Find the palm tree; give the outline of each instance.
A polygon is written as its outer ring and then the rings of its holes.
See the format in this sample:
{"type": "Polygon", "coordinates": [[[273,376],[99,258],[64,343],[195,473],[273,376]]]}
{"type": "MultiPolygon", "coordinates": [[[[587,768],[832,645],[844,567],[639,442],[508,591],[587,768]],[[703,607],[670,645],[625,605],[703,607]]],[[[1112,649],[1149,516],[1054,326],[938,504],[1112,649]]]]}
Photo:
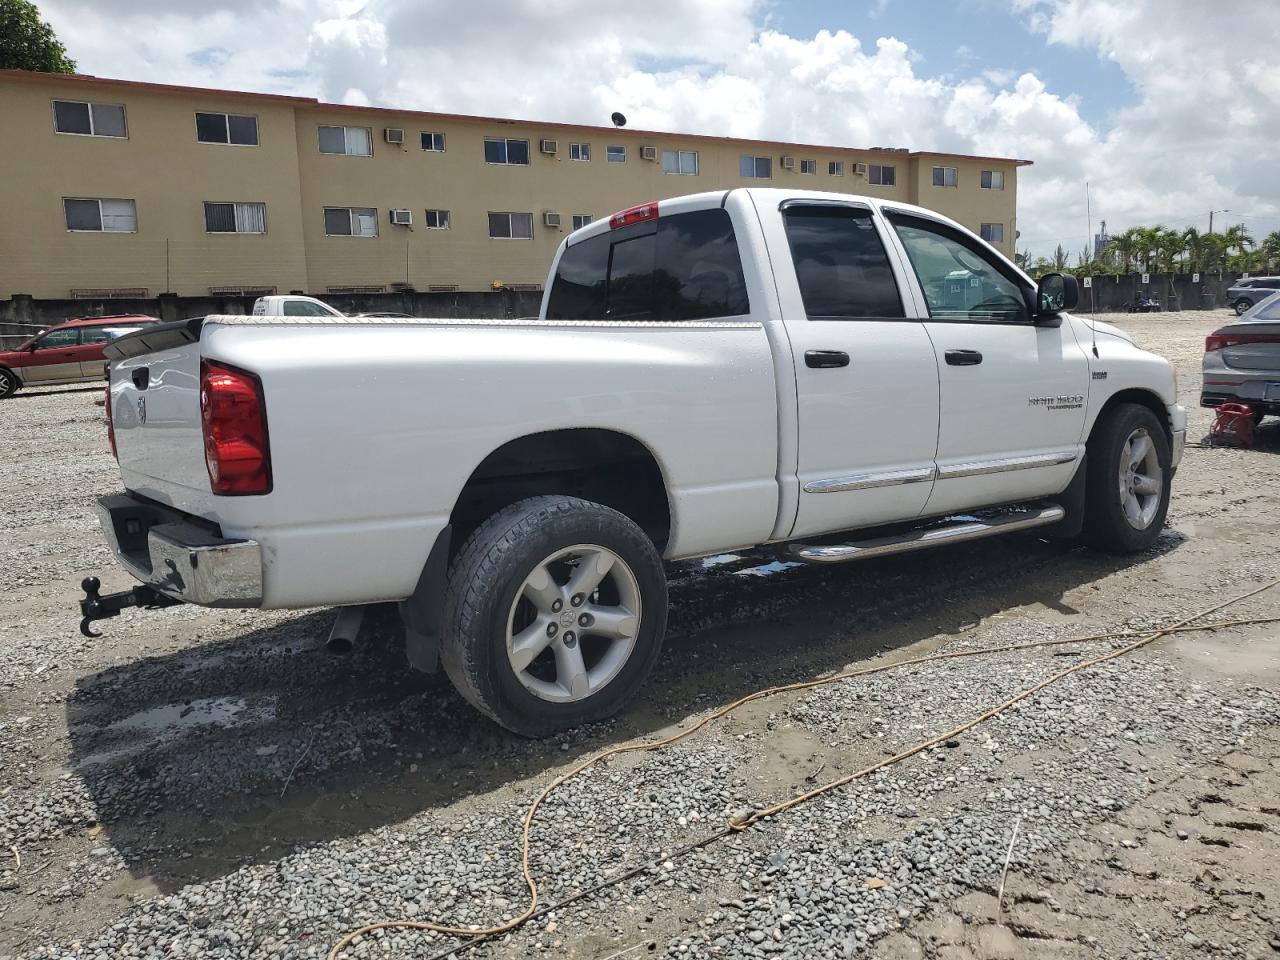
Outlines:
{"type": "Polygon", "coordinates": [[[1061,272],[1066,269],[1068,262],[1068,255],[1062,245],[1058,243],[1052,261],[1052,267],[1054,272],[1061,272]]]}
{"type": "Polygon", "coordinates": [[[1262,260],[1262,269],[1269,271],[1274,270],[1280,263],[1280,231],[1275,231],[1268,235],[1257,248],[1262,260]]]}
{"type": "Polygon", "coordinates": [[[1229,227],[1223,235],[1228,253],[1234,249],[1240,254],[1244,254],[1250,248],[1254,247],[1254,241],[1245,224],[1241,223],[1229,227]]]}
{"type": "Polygon", "coordinates": [[[1104,250],[1104,255],[1115,257],[1120,273],[1126,273],[1130,272],[1138,251],[1137,232],[1136,228],[1130,228],[1122,233],[1112,236],[1104,250]]]}
{"type": "Polygon", "coordinates": [[[1158,254],[1164,230],[1162,226],[1157,225],[1153,227],[1145,227],[1136,229],[1139,259],[1145,272],[1151,272],[1154,259],[1158,254]]]}
{"type": "Polygon", "coordinates": [[[1195,226],[1186,228],[1181,235],[1182,246],[1187,258],[1186,263],[1190,272],[1199,272],[1205,268],[1204,261],[1208,252],[1208,246],[1203,236],[1195,226]]]}

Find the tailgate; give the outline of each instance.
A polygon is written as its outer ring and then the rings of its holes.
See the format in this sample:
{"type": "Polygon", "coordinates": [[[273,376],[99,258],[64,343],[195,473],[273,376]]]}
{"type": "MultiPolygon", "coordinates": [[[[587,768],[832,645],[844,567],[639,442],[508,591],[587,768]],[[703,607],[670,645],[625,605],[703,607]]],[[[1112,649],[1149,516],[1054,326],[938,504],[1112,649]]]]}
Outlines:
{"type": "Polygon", "coordinates": [[[112,417],[121,472],[127,490],[195,515],[212,517],[214,500],[204,460],[199,393],[201,320],[193,320],[159,325],[118,339],[106,348],[112,404],[112,417]]]}

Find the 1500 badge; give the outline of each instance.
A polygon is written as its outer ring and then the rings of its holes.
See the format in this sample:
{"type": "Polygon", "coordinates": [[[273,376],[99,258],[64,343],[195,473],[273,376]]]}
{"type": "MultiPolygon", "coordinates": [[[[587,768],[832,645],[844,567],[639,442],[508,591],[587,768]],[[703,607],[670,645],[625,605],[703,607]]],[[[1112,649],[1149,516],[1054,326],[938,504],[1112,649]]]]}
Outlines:
{"type": "Polygon", "coordinates": [[[1029,405],[1035,407],[1041,407],[1051,410],[1069,410],[1082,408],[1084,399],[1083,395],[1066,395],[1053,397],[1029,397],[1029,405]]]}

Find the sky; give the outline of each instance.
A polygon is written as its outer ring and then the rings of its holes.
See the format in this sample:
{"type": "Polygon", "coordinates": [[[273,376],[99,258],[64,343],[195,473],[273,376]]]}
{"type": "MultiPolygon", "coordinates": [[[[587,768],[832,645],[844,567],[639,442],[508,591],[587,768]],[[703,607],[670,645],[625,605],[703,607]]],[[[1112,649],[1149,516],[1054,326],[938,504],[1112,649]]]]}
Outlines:
{"type": "Polygon", "coordinates": [[[1112,234],[1135,224],[1207,229],[1211,209],[1216,228],[1243,221],[1258,240],[1280,227],[1280,47],[1280,3],[1270,0],[739,0],[301,0],[37,0],[82,72],[118,78],[313,96],[321,100],[600,125],[617,109],[637,128],[863,147],[898,146],[1032,160],[1019,174],[1017,249],[1047,257],[1060,242],[1073,256],[1088,244],[1087,185],[1094,231],[1104,218],[1112,234]]]}

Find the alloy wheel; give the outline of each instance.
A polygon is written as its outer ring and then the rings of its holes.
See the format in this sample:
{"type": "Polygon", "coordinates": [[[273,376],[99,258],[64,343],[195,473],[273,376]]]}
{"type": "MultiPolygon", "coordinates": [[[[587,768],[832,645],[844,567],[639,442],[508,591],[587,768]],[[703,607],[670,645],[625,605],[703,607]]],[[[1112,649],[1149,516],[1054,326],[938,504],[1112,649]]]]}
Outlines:
{"type": "Polygon", "coordinates": [[[1143,530],[1150,526],[1159,509],[1163,492],[1163,474],[1156,447],[1145,427],[1139,427],[1130,434],[1121,449],[1119,468],[1118,487],[1121,507],[1127,521],[1134,529],[1143,530]]]}

